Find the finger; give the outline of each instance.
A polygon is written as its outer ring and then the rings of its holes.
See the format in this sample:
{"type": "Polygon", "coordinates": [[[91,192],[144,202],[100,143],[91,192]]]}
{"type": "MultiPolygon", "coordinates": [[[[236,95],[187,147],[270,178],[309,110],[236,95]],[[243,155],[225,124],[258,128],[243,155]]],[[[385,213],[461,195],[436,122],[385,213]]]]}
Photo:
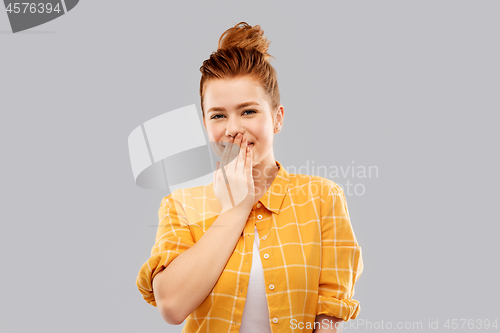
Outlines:
{"type": "Polygon", "coordinates": [[[231,148],[230,156],[230,160],[227,162],[233,162],[231,161],[236,160],[234,163],[236,164],[237,163],[237,159],[239,152],[240,147],[242,138],[242,134],[240,133],[238,133],[235,137],[234,143],[231,148]]]}
{"type": "Polygon", "coordinates": [[[240,133],[238,133],[236,137],[235,144],[232,150],[232,151],[234,155],[235,165],[234,170],[236,171],[238,167],[238,163],[240,160],[239,158],[241,150],[241,146],[243,145],[244,139],[242,134],[240,133]]]}
{"type": "Polygon", "coordinates": [[[247,177],[247,180],[250,185],[253,180],[252,172],[253,154],[252,150],[248,145],[246,149],[247,150],[246,155],[245,169],[247,177]]]}
{"type": "Polygon", "coordinates": [[[236,170],[238,173],[246,171],[245,170],[245,166],[246,154],[248,143],[247,139],[245,138],[243,138],[243,139],[240,146],[238,157],[238,161],[236,166],[236,170]]]}
{"type": "Polygon", "coordinates": [[[229,162],[229,156],[231,149],[233,137],[226,144],[221,160],[221,164],[222,164],[221,168],[224,169],[229,162]]]}

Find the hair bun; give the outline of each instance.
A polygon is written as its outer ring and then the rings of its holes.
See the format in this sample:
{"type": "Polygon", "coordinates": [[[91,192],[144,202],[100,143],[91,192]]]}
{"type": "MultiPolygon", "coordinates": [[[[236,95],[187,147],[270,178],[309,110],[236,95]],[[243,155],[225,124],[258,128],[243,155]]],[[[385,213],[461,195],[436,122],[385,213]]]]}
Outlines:
{"type": "Polygon", "coordinates": [[[259,25],[251,26],[245,22],[241,22],[225,31],[221,36],[218,43],[218,50],[228,49],[234,47],[245,49],[255,49],[263,54],[267,61],[271,56],[267,52],[270,42],[264,35],[264,32],[259,25]]]}

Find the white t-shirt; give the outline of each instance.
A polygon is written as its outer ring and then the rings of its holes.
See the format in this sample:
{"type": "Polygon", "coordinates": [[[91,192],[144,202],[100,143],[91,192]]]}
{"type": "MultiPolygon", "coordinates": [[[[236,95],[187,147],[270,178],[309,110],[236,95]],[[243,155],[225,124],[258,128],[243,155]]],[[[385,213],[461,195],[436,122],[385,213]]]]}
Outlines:
{"type": "Polygon", "coordinates": [[[266,297],[264,277],[262,263],[260,258],[259,245],[259,236],[256,226],[255,229],[255,238],[253,246],[253,256],[247,294],[242,319],[242,324],[239,331],[241,333],[253,333],[257,332],[262,333],[271,333],[271,329],[269,315],[268,306],[266,297]]]}

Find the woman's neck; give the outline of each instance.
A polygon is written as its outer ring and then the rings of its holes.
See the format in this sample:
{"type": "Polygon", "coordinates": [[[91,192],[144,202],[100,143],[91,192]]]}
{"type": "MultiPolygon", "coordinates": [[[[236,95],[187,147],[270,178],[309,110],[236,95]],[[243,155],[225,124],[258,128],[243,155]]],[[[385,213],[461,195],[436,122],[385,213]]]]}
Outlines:
{"type": "Polygon", "coordinates": [[[254,166],[252,172],[255,186],[256,202],[265,194],[267,190],[270,186],[275,178],[278,172],[279,168],[273,158],[272,162],[263,163],[264,161],[254,166]]]}

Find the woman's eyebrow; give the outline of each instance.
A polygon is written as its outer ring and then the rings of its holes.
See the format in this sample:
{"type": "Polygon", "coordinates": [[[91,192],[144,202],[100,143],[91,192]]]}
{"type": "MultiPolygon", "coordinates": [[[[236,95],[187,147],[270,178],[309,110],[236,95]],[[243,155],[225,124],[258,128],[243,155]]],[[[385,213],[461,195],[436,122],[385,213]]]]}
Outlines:
{"type": "MultiPolygon", "coordinates": [[[[236,109],[240,109],[248,106],[255,105],[260,106],[257,102],[251,101],[247,102],[245,102],[237,105],[236,108],[236,109]]],[[[207,113],[213,111],[225,111],[227,110],[223,107],[211,107],[207,112],[207,113]]]]}

